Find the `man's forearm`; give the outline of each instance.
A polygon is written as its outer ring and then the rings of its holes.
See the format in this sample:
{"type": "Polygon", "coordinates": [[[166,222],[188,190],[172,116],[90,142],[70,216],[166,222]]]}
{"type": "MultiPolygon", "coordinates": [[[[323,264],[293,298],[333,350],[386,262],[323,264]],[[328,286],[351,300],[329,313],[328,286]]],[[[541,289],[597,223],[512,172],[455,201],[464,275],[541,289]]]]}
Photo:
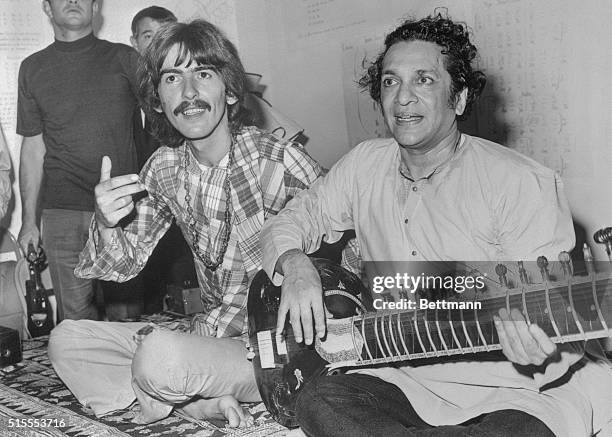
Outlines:
{"type": "Polygon", "coordinates": [[[120,232],[120,229],[106,227],[102,225],[98,221],[97,225],[98,237],[98,242],[96,248],[97,253],[101,253],[99,252],[110,243],[113,237],[116,232],[120,232]]]}
{"type": "Polygon", "coordinates": [[[22,207],[22,227],[28,227],[37,226],[37,211],[39,196],[43,178],[43,165],[46,149],[42,138],[42,134],[31,137],[24,137],[21,149],[20,158],[20,167],[19,176],[22,207]]]}
{"type": "Polygon", "coordinates": [[[291,263],[291,260],[297,258],[295,257],[307,256],[302,250],[298,249],[290,249],[281,254],[279,258],[276,263],[274,271],[279,274],[284,275],[284,272],[287,268],[284,263],[291,263]]]}
{"type": "Polygon", "coordinates": [[[5,138],[1,126],[0,127],[0,219],[4,216],[8,208],[8,204],[11,197],[11,189],[10,176],[11,162],[5,138]]]}
{"type": "Polygon", "coordinates": [[[276,216],[269,219],[264,225],[260,234],[260,243],[262,251],[262,267],[269,276],[275,285],[280,285],[284,274],[283,263],[289,256],[298,252],[302,252],[302,246],[299,235],[296,237],[292,231],[287,232],[288,228],[284,226],[286,220],[280,219],[276,216]],[[277,221],[281,221],[279,227],[273,226],[277,221]],[[280,235],[278,231],[280,228],[282,231],[280,235]]]}
{"type": "Polygon", "coordinates": [[[7,212],[9,201],[10,203],[11,191],[10,176],[9,171],[4,170],[0,169],[0,218],[1,220],[7,212]]]}

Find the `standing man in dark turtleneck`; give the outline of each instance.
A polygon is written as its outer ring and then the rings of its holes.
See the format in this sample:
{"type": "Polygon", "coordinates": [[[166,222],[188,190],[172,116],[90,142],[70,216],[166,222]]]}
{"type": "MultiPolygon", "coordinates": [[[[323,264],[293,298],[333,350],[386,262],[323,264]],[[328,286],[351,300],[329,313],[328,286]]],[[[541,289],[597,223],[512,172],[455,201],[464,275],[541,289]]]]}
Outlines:
{"type": "Polygon", "coordinates": [[[36,247],[41,237],[48,257],[51,276],[58,302],[59,319],[98,319],[95,302],[94,281],[75,277],[73,270],[78,262],[78,255],[85,245],[94,208],[94,188],[98,181],[99,164],[103,155],[111,156],[114,175],[133,173],[136,169],[136,157],[134,144],[133,117],[137,114],[136,79],[137,52],[128,46],[97,39],[93,33],[92,21],[100,6],[97,0],[43,0],[43,8],[53,26],[55,41],[49,46],[25,59],[20,66],[19,77],[17,133],[24,137],[21,150],[20,187],[22,203],[22,226],[18,238],[24,250],[31,241],[36,247]],[[38,209],[42,211],[39,228],[38,209]]]}

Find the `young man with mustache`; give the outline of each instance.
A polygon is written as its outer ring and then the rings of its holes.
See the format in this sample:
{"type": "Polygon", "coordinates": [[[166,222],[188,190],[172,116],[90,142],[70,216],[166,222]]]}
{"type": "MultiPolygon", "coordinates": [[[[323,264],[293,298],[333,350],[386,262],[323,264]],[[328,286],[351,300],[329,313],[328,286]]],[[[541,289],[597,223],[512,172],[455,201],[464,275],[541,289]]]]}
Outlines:
{"type": "Polygon", "coordinates": [[[137,421],[146,423],[165,418],[178,403],[187,414],[200,418],[224,418],[233,427],[246,425],[250,419],[237,402],[261,400],[243,340],[247,332],[246,311],[248,284],[261,267],[259,232],[265,220],[279,211],[289,199],[313,183],[321,174],[321,167],[310,158],[299,144],[281,140],[248,125],[248,115],[243,104],[246,88],[244,69],[234,46],[215,26],[199,20],[188,24],[170,23],[160,29],[143,57],[140,72],[140,93],[146,115],[152,122],[153,132],[164,145],[153,154],[140,173],[114,177],[110,175],[113,163],[107,156],[102,159],[100,180],[96,188],[96,210],[88,241],[76,271],[79,276],[125,281],[138,273],[161,237],[175,218],[192,250],[205,309],[197,336],[153,328],[142,323],[64,322],[53,331],[49,346],[49,356],[58,374],[79,400],[98,415],[129,406],[136,397],[142,409],[137,421]]]}

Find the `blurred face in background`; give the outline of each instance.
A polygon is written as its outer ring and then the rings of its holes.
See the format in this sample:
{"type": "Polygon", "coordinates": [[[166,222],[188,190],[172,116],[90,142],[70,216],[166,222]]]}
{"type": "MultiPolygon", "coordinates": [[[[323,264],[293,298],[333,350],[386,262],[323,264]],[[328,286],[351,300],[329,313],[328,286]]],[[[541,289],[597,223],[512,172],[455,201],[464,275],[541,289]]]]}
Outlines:
{"type": "Polygon", "coordinates": [[[152,39],[157,32],[164,24],[149,17],[144,17],[138,22],[137,27],[137,32],[130,38],[132,46],[142,55],[149,45],[152,39]]]}

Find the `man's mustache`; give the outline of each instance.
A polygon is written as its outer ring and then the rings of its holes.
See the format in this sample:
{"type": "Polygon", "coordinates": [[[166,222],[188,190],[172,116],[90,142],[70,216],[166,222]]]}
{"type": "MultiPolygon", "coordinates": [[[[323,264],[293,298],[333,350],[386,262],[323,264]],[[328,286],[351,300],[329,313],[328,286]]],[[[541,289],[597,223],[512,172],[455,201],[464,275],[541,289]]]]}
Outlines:
{"type": "Polygon", "coordinates": [[[206,102],[202,100],[195,100],[190,102],[184,101],[176,107],[173,113],[176,117],[180,113],[187,109],[199,108],[211,111],[211,105],[206,102]]]}

